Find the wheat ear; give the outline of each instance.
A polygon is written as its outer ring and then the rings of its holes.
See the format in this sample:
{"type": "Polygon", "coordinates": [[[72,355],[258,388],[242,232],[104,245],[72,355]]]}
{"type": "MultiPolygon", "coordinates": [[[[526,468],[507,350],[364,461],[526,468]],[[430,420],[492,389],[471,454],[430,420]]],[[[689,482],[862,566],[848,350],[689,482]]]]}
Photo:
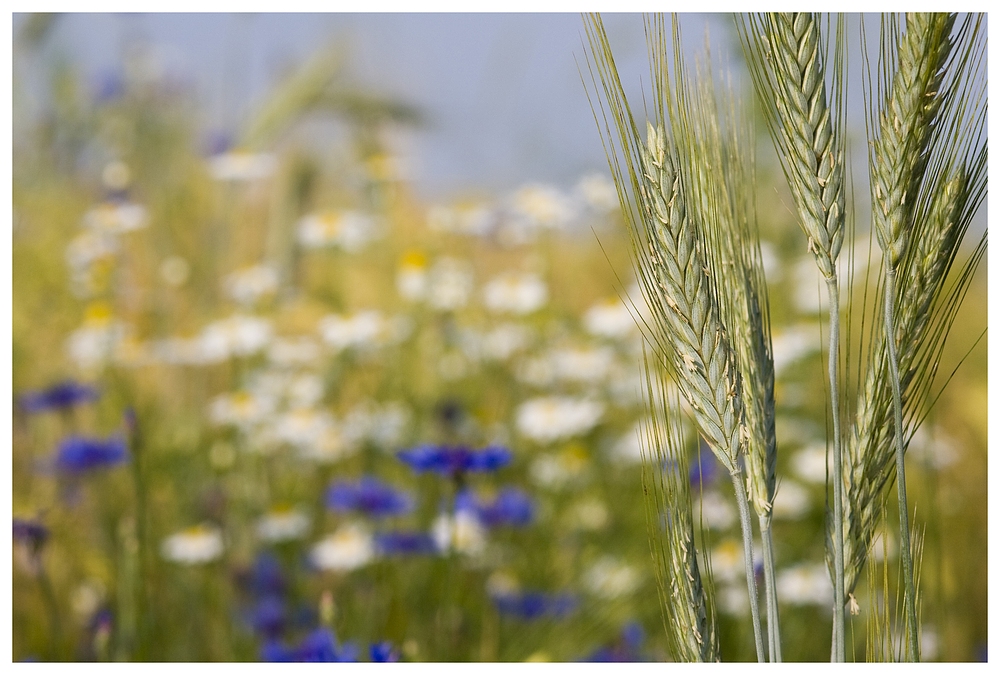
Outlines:
{"type": "Polygon", "coordinates": [[[901,394],[898,357],[894,336],[894,303],[896,272],[909,241],[915,198],[926,167],[932,126],[940,108],[944,93],[939,91],[943,76],[944,65],[951,47],[949,35],[955,20],[954,14],[907,14],[905,34],[899,42],[897,63],[888,98],[882,112],[880,127],[873,154],[872,178],[875,201],[874,224],[879,243],[883,251],[885,274],[883,307],[889,374],[891,384],[901,551],[908,653],[911,659],[917,660],[919,651],[912,559],[910,553],[910,532],[906,490],[901,394]]]}
{"type": "Polygon", "coordinates": [[[678,134],[678,153],[692,179],[686,194],[700,224],[723,324],[730,330],[741,378],[746,430],[744,452],[749,500],[758,518],[763,551],[769,660],[781,662],[781,650],[771,513],[776,487],[776,463],[774,377],[767,290],[763,270],[757,225],[754,188],[756,184],[754,143],[748,120],[738,104],[732,88],[716,87],[711,68],[711,54],[706,54],[707,68],[699,69],[695,95],[687,99],[687,109],[672,117],[675,125],[683,125],[685,132],[678,134]]]}
{"type": "Polygon", "coordinates": [[[826,92],[826,74],[819,21],[814,15],[806,13],[753,15],[738,25],[754,82],[799,213],[800,224],[808,239],[808,247],[826,280],[829,305],[830,329],[828,362],[833,430],[833,529],[840,535],[832,537],[834,590],[833,657],[837,662],[845,660],[844,569],[842,455],[840,416],[840,392],[837,368],[840,348],[839,285],[836,262],[843,242],[845,210],[844,177],[843,97],[840,91],[842,84],[843,20],[838,21],[834,68],[834,105],[829,105],[826,92]]]}
{"type": "MultiPolygon", "coordinates": [[[[729,471],[737,501],[744,544],[744,560],[757,658],[765,660],[753,566],[752,532],[747,494],[739,461],[745,432],[738,367],[729,337],[721,321],[696,222],[689,216],[682,177],[677,170],[676,147],[664,128],[647,123],[645,144],[626,100],[602,22],[598,15],[587,15],[585,24],[598,78],[616,127],[618,144],[627,166],[628,179],[621,168],[605,113],[603,136],[611,167],[633,243],[633,255],[643,293],[653,312],[652,340],[657,353],[676,380],[691,409],[695,423],[718,459],[729,471]]],[[[668,119],[667,110],[677,107],[670,81],[662,19],[646,26],[659,120],[668,119]]],[[[675,24],[674,47],[680,48],[675,24]]]]}
{"type": "Polygon", "coordinates": [[[704,585],[698,561],[687,456],[684,450],[683,431],[680,425],[680,405],[677,390],[669,391],[660,373],[654,371],[644,352],[644,368],[648,410],[651,423],[640,440],[644,460],[642,477],[644,493],[653,497],[645,500],[649,537],[665,629],[672,657],[681,662],[716,662],[720,660],[718,636],[713,607],[704,585]]]}
{"type": "MultiPolygon", "coordinates": [[[[952,55],[938,90],[944,92],[937,123],[932,126],[921,179],[906,200],[912,210],[909,244],[904,250],[896,271],[900,282],[892,295],[895,342],[898,363],[903,436],[907,441],[920,425],[920,415],[936,373],[941,351],[959,306],[986,248],[985,229],[974,252],[962,265],[951,288],[945,288],[970,223],[985,198],[987,188],[986,83],[977,76],[984,63],[986,48],[981,16],[970,15],[954,30],[952,55]]],[[[849,445],[848,494],[845,532],[847,544],[847,591],[853,590],[863,569],[879,515],[882,491],[894,476],[894,441],[890,421],[891,400],[885,331],[881,331],[874,336],[864,381],[860,391],[849,445]]],[[[870,116],[870,127],[876,127],[877,116],[870,116]]]]}

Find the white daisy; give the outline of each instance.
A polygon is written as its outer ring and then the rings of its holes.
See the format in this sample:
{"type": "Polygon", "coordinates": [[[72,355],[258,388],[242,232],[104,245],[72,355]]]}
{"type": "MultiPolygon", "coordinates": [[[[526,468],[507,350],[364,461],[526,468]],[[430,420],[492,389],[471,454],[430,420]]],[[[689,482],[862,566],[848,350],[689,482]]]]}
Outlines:
{"type": "Polygon", "coordinates": [[[338,529],[334,534],[328,536],[313,547],[311,553],[310,558],[314,565],[322,570],[337,571],[349,571],[363,566],[372,561],[375,555],[375,550],[372,535],[367,529],[358,524],[347,524],[338,529]]]}
{"type": "Polygon", "coordinates": [[[299,510],[292,507],[276,507],[260,518],[257,523],[256,530],[260,539],[266,542],[273,543],[299,539],[307,534],[310,523],[308,516],[299,510]]]}
{"type": "Polygon", "coordinates": [[[257,180],[270,176],[274,171],[277,165],[277,161],[274,155],[266,153],[254,153],[239,151],[231,151],[212,156],[207,160],[209,173],[215,180],[236,182],[257,180]]]}
{"type": "Polygon", "coordinates": [[[184,530],[167,537],[163,542],[161,548],[162,555],[168,560],[188,565],[194,565],[213,561],[221,556],[224,548],[222,534],[216,527],[205,524],[201,524],[184,530]]]}
{"type": "Polygon", "coordinates": [[[272,295],[277,291],[279,280],[277,270],[270,266],[262,264],[236,270],[225,277],[223,286],[228,296],[238,303],[245,306],[251,306],[263,298],[272,295]]]}
{"type": "Polygon", "coordinates": [[[516,425],[519,432],[524,436],[540,443],[550,443],[586,433],[599,423],[604,411],[604,405],[591,399],[563,397],[539,397],[520,404],[516,414],[516,425]]]}
{"type": "Polygon", "coordinates": [[[506,272],[493,279],[483,289],[484,302],[487,308],[495,312],[523,315],[533,312],[544,306],[548,299],[548,293],[546,285],[537,275],[529,273],[506,272]]]}

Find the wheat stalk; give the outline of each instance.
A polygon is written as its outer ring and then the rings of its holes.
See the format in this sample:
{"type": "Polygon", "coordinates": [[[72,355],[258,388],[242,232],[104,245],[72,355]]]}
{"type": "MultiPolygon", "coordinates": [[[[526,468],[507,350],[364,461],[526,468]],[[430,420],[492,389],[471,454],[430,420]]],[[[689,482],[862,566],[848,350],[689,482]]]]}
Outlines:
{"type": "MultiPolygon", "coordinates": [[[[834,65],[833,106],[827,104],[826,75],[819,20],[810,13],[753,15],[739,24],[740,32],[757,92],[764,105],[765,115],[798,211],[801,226],[808,239],[807,245],[826,280],[829,303],[830,330],[828,362],[833,428],[833,457],[834,471],[832,512],[834,532],[842,533],[844,507],[838,371],[839,347],[839,286],[836,263],[843,242],[845,213],[842,72],[843,20],[838,21],[834,65]]],[[[834,566],[833,655],[836,662],[845,660],[845,620],[844,547],[843,536],[833,536],[832,541],[834,566]]]]}

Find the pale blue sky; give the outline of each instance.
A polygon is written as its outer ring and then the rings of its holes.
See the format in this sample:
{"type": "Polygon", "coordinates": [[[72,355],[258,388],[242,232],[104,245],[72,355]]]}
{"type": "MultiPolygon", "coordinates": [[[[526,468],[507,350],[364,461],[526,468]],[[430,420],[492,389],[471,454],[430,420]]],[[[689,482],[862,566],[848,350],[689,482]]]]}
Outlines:
{"type": "MultiPolygon", "coordinates": [[[[50,39],[47,52],[60,51],[73,60],[89,83],[120,63],[125,41],[138,38],[153,48],[164,68],[195,85],[207,126],[232,128],[282,71],[333,40],[348,40],[351,55],[350,70],[356,80],[419,105],[427,113],[431,126],[408,139],[416,187],[427,196],[443,196],[471,189],[506,190],[527,181],[549,181],[566,187],[587,171],[607,170],[605,156],[577,66],[584,59],[582,19],[578,13],[533,14],[69,14],[61,18],[50,39]]],[[[649,81],[641,16],[605,15],[624,82],[649,81]]],[[[734,53],[728,15],[685,15],[685,39],[700,47],[707,27],[712,27],[713,45],[734,53]]]]}

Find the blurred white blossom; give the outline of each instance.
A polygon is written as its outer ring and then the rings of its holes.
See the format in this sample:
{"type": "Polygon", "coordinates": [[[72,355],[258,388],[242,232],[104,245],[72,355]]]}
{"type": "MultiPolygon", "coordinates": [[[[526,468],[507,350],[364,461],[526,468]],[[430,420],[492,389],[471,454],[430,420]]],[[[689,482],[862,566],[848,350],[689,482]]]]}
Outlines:
{"type": "Polygon", "coordinates": [[[540,443],[550,443],[586,433],[599,423],[604,411],[604,405],[592,399],[563,397],[540,397],[522,403],[518,408],[516,416],[516,425],[519,432],[524,436],[540,443]]]}
{"type": "Polygon", "coordinates": [[[349,571],[363,566],[371,562],[375,555],[374,543],[371,533],[364,527],[356,523],[342,525],[335,533],[326,537],[312,548],[310,559],[318,569],[330,571],[349,571]]]}
{"type": "Polygon", "coordinates": [[[214,526],[203,524],[183,530],[168,537],[162,542],[161,551],[165,559],[187,565],[192,565],[210,562],[217,559],[222,555],[224,547],[222,533],[214,526]]]}

